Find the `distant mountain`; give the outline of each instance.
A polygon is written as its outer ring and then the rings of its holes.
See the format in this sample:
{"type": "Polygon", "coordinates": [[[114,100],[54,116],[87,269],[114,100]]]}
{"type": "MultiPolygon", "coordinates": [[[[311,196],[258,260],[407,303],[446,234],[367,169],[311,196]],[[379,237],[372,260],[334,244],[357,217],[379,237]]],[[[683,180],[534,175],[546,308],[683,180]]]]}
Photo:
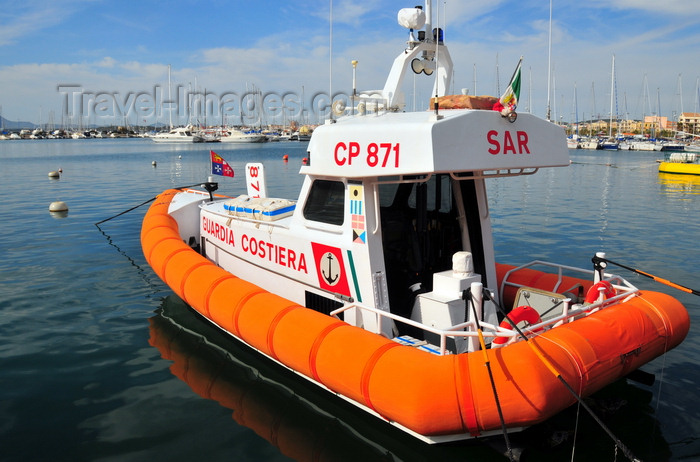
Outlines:
{"type": "Polygon", "coordinates": [[[4,131],[14,131],[24,129],[33,129],[37,127],[37,125],[33,123],[29,122],[21,121],[10,121],[4,118],[5,117],[0,117],[0,124],[4,131]]]}

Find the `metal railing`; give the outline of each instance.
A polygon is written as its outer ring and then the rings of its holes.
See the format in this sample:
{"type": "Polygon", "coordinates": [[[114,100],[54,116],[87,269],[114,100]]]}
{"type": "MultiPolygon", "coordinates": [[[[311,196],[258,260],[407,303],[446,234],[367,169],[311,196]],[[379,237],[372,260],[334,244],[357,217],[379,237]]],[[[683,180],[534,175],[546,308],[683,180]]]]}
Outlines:
{"type": "MultiPolygon", "coordinates": [[[[340,314],[351,309],[355,309],[376,315],[376,325],[380,326],[383,319],[388,319],[438,336],[440,340],[439,349],[440,355],[448,354],[447,343],[447,338],[478,338],[478,326],[481,327],[483,336],[490,339],[501,337],[511,340],[519,335],[516,330],[505,327],[497,326],[484,321],[479,321],[479,326],[473,320],[453,325],[447,328],[437,328],[379,309],[358,303],[350,303],[329,313],[336,318],[340,314]]],[[[605,272],[605,280],[611,282],[617,293],[615,296],[589,304],[571,304],[571,299],[563,299],[561,314],[522,328],[522,332],[529,337],[537,335],[566,322],[570,322],[589,315],[613,305],[619,304],[634,296],[640,291],[622,277],[605,272]]],[[[507,279],[513,272],[536,265],[541,265],[556,268],[558,279],[552,291],[556,291],[563,281],[563,274],[564,270],[592,275],[595,271],[540,261],[534,261],[513,269],[507,272],[501,285],[500,294],[502,299],[503,290],[505,285],[516,287],[528,287],[514,283],[509,283],[507,279]]]]}

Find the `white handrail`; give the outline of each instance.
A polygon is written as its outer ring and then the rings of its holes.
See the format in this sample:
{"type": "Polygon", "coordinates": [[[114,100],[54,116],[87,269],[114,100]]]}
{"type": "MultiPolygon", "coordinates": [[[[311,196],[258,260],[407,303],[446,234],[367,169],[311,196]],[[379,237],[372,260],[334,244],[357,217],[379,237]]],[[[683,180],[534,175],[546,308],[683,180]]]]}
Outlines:
{"type": "MultiPolygon", "coordinates": [[[[619,276],[605,273],[607,280],[619,281],[619,284],[612,284],[618,294],[607,299],[586,305],[574,304],[572,309],[563,309],[562,314],[522,329],[521,330],[526,336],[533,336],[552,328],[563,322],[570,322],[581,316],[587,316],[600,310],[624,301],[638,293],[640,290],[619,276]]],[[[440,354],[444,355],[447,350],[446,343],[448,337],[478,337],[476,322],[471,321],[463,322],[447,328],[439,329],[383,310],[357,303],[351,303],[332,311],[330,315],[336,317],[341,313],[354,308],[370,313],[374,313],[377,317],[377,325],[381,325],[382,318],[390,319],[422,330],[440,336],[440,354]]],[[[513,269],[506,273],[500,291],[502,300],[503,289],[506,284],[517,287],[525,287],[519,284],[507,282],[508,275],[516,271],[537,264],[558,268],[558,280],[555,286],[556,291],[563,280],[563,270],[569,270],[592,274],[592,271],[541,261],[534,261],[513,269]]],[[[481,320],[480,325],[483,335],[489,338],[502,337],[510,339],[519,335],[516,330],[494,325],[481,320]]],[[[568,298],[565,306],[569,307],[568,298]]]]}

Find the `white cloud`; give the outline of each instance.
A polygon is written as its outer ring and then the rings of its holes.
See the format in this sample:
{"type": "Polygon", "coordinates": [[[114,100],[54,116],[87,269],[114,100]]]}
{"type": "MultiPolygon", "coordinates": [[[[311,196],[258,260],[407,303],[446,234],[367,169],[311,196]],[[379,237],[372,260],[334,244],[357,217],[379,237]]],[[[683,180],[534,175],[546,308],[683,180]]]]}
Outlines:
{"type": "MultiPolygon", "coordinates": [[[[0,46],[4,46],[11,45],[20,39],[36,32],[39,30],[52,26],[61,22],[67,14],[63,10],[54,8],[44,9],[30,9],[27,11],[19,10],[13,6],[11,10],[4,11],[2,15],[2,25],[0,28],[0,46]]],[[[19,8],[19,4],[15,5],[19,8]]]]}

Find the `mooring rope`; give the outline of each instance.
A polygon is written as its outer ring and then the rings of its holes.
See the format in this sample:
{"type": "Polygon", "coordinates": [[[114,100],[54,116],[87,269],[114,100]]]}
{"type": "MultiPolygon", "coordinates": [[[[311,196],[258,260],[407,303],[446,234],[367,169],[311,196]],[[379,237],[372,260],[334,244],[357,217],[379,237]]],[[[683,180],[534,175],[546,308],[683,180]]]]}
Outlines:
{"type": "MultiPolygon", "coordinates": [[[[158,196],[149,199],[137,205],[108,218],[95,223],[95,227],[96,225],[99,229],[99,225],[106,222],[125,214],[138,208],[151,202],[155,200],[158,196]]],[[[202,185],[202,182],[196,184],[185,186],[178,187],[174,188],[179,190],[193,187],[202,185]]]]}

